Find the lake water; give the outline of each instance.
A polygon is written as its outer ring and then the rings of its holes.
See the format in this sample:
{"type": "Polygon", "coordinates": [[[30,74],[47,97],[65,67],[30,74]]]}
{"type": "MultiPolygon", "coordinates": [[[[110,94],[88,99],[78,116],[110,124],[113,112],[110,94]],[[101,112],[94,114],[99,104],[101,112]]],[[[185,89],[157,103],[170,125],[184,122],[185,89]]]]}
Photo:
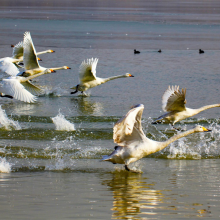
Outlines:
{"type": "MultiPolygon", "coordinates": [[[[99,161],[103,155],[111,153],[115,145],[112,138],[114,123],[129,111],[132,105],[142,103],[145,107],[143,114],[142,123],[146,136],[152,139],[162,141],[176,134],[169,124],[151,125],[152,120],[161,115],[161,98],[168,85],[178,85],[182,88],[187,88],[186,98],[188,107],[197,108],[205,105],[219,103],[220,67],[219,63],[220,49],[220,1],[207,1],[140,1],[67,1],[13,1],[0,1],[0,57],[12,56],[11,44],[15,44],[22,40],[25,31],[30,31],[37,51],[53,49],[55,53],[41,55],[41,66],[48,67],[69,66],[72,70],[62,70],[38,78],[33,82],[44,87],[47,95],[39,97],[36,103],[30,104],[1,98],[0,117],[0,201],[1,219],[58,219],[183,219],[188,218],[219,219],[220,193],[220,131],[219,108],[210,109],[175,125],[184,129],[190,129],[198,123],[207,127],[213,131],[209,133],[193,134],[170,145],[162,151],[130,164],[130,168],[140,170],[142,174],[128,173],[123,166],[99,161]],[[97,76],[104,77],[123,74],[129,72],[136,77],[114,80],[88,91],[88,96],[70,95],[71,88],[78,83],[78,69],[82,60],[98,57],[97,76]],[[140,54],[134,55],[133,49],[141,50],[140,54]],[[206,51],[203,55],[197,52],[200,48],[206,51]],[[158,49],[162,49],[162,53],[157,53],[158,49]]],[[[6,77],[1,72],[0,77],[6,77]]]]}

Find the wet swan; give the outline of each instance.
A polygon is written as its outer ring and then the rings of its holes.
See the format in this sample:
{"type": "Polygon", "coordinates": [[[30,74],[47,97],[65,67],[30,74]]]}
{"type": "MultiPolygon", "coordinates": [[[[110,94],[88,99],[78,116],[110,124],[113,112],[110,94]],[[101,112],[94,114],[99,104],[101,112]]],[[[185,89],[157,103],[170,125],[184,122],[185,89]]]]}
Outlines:
{"type": "Polygon", "coordinates": [[[140,104],[135,106],[123,117],[116,123],[113,129],[113,138],[115,143],[119,145],[115,147],[115,150],[111,154],[107,156],[103,156],[102,161],[108,161],[114,164],[118,163],[119,164],[125,164],[125,169],[129,171],[131,170],[128,167],[129,164],[138,160],[148,155],[159,151],[163,149],[173,142],[180,138],[184,137],[190,134],[197,132],[205,132],[209,131],[208,129],[199,125],[192,129],[175,135],[167,140],[162,142],[155,141],[150,139],[146,137],[142,129],[141,120],[142,115],[144,108],[144,104],[140,104]]]}

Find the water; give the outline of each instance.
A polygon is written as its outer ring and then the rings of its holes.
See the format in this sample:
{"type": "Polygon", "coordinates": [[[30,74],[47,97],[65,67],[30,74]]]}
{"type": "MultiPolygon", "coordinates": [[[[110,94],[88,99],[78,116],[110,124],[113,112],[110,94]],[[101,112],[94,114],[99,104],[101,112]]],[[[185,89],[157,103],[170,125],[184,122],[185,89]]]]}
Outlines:
{"type": "MultiPolygon", "coordinates": [[[[134,2],[116,1],[72,1],[52,2],[48,1],[28,2],[20,0],[16,4],[12,1],[0,2],[0,32],[1,36],[0,57],[11,56],[12,50],[10,45],[20,42],[25,31],[30,31],[37,51],[53,49],[55,53],[41,55],[41,65],[47,67],[70,66],[72,70],[62,70],[35,79],[33,83],[43,86],[47,95],[40,96],[34,105],[1,98],[0,119],[0,188],[1,219],[182,219],[209,218],[218,219],[220,215],[219,207],[220,195],[218,174],[220,170],[219,115],[219,108],[210,109],[175,125],[187,130],[198,124],[208,127],[213,132],[196,134],[180,139],[162,151],[129,165],[133,169],[140,170],[142,174],[129,173],[121,166],[99,161],[102,156],[111,153],[115,145],[112,139],[113,126],[134,104],[143,103],[145,107],[143,114],[142,124],[146,136],[152,139],[162,141],[176,134],[169,124],[154,125],[150,123],[161,114],[161,96],[169,85],[178,85],[182,88],[187,88],[186,97],[188,107],[195,108],[210,104],[219,103],[219,59],[220,53],[219,30],[219,15],[220,5],[218,1],[203,2],[199,1],[138,1],[134,2]],[[71,88],[78,83],[78,69],[82,60],[98,57],[97,76],[104,77],[123,74],[129,72],[136,77],[115,80],[88,91],[88,96],[70,95],[71,88]],[[133,49],[141,50],[141,54],[133,55],[133,49]],[[204,54],[197,53],[200,48],[205,50],[204,54]],[[162,49],[162,54],[157,53],[157,49],[162,49]]],[[[4,73],[0,73],[1,77],[5,77],[4,73]]]]}

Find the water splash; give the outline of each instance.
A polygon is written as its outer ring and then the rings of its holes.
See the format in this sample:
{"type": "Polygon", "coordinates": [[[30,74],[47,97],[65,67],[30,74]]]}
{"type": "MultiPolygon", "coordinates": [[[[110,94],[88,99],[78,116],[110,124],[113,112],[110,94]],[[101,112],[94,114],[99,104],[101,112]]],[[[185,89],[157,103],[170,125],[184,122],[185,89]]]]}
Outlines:
{"type": "Polygon", "coordinates": [[[51,118],[56,127],[56,130],[63,131],[75,131],[75,127],[74,124],[70,123],[69,121],[65,119],[64,115],[62,115],[59,111],[59,114],[55,117],[51,118]]]}
{"type": "Polygon", "coordinates": [[[7,162],[5,158],[0,158],[0,173],[10,173],[11,171],[11,167],[12,165],[8,162],[7,162]]]}
{"type": "Polygon", "coordinates": [[[14,129],[16,130],[20,130],[21,128],[18,122],[8,118],[6,112],[5,114],[5,110],[2,109],[0,104],[0,127],[4,127],[6,130],[10,130],[14,129]]]}

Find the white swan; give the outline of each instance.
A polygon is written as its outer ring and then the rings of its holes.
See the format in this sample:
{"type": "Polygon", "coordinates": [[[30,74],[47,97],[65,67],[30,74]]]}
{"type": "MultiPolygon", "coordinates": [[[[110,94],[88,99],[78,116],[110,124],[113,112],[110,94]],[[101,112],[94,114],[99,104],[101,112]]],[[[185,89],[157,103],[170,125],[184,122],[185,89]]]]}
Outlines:
{"type": "MultiPolygon", "coordinates": [[[[21,75],[25,77],[39,73],[47,69],[47,68],[40,66],[37,59],[37,54],[31,37],[30,32],[25,32],[24,37],[23,43],[24,53],[24,65],[25,71],[18,75],[21,75]]],[[[71,68],[67,66],[63,66],[61,67],[53,68],[49,68],[54,70],[67,69],[71,69],[71,68]]]]}
{"type": "Polygon", "coordinates": [[[113,129],[113,136],[114,142],[120,146],[116,146],[114,151],[108,156],[103,156],[102,160],[120,164],[125,164],[125,169],[129,171],[128,165],[131,163],[136,161],[148,155],[159,151],[163,149],[176,140],[180,138],[196,132],[200,132],[211,131],[206,128],[199,125],[192,129],[178,134],[165,141],[161,142],[155,141],[150,139],[146,137],[142,129],[141,120],[142,115],[144,107],[143,103],[135,106],[123,117],[116,123],[113,129]]]}
{"type": "Polygon", "coordinates": [[[114,76],[107,78],[102,78],[96,77],[96,68],[98,61],[98,60],[96,57],[95,59],[91,58],[92,59],[87,59],[87,63],[86,61],[83,61],[79,68],[79,84],[78,84],[70,89],[75,89],[75,91],[70,93],[73,94],[74,94],[78,92],[79,91],[83,92],[89,89],[97,86],[112,80],[119,78],[129,77],[133,77],[134,76],[128,73],[127,73],[124,75],[114,76]]]}
{"type": "MultiPolygon", "coordinates": [[[[22,41],[20,42],[14,46],[13,45],[13,50],[12,57],[8,57],[2,58],[0,60],[0,71],[1,71],[8,74],[9,75],[14,76],[18,74],[20,72],[18,68],[22,68],[23,67],[18,64],[22,62],[23,62],[23,43],[22,41]]],[[[46,51],[37,52],[36,54],[37,56],[43,54],[48,53],[52,53],[56,51],[52,50],[44,50],[46,51]]],[[[38,61],[42,60],[41,59],[37,57],[38,61]]]]}
{"type": "Polygon", "coordinates": [[[18,63],[23,61],[23,44],[24,43],[20,42],[14,46],[13,50],[12,57],[5,57],[0,59],[0,71],[1,71],[10,75],[15,75],[19,73],[18,64],[18,63]]]}
{"type": "Polygon", "coordinates": [[[167,90],[165,92],[162,97],[162,107],[163,111],[167,112],[156,119],[153,123],[154,124],[160,123],[163,120],[171,123],[173,127],[175,123],[180,121],[189,117],[191,117],[199,113],[204,110],[216,107],[220,107],[220,104],[207,105],[197,109],[193,109],[185,107],[186,101],[185,97],[186,93],[186,89],[182,89],[182,91],[179,90],[179,86],[174,86],[170,87],[170,85],[167,90]]]}
{"type": "Polygon", "coordinates": [[[44,74],[47,74],[55,71],[51,69],[47,69],[42,72],[28,77],[16,76],[12,76],[6,79],[3,79],[0,83],[0,96],[3,97],[14,98],[18,100],[30,103],[35,102],[37,99],[36,95],[38,95],[42,94],[43,91],[38,87],[34,85],[29,81],[34,78],[35,78],[44,74]]]}

